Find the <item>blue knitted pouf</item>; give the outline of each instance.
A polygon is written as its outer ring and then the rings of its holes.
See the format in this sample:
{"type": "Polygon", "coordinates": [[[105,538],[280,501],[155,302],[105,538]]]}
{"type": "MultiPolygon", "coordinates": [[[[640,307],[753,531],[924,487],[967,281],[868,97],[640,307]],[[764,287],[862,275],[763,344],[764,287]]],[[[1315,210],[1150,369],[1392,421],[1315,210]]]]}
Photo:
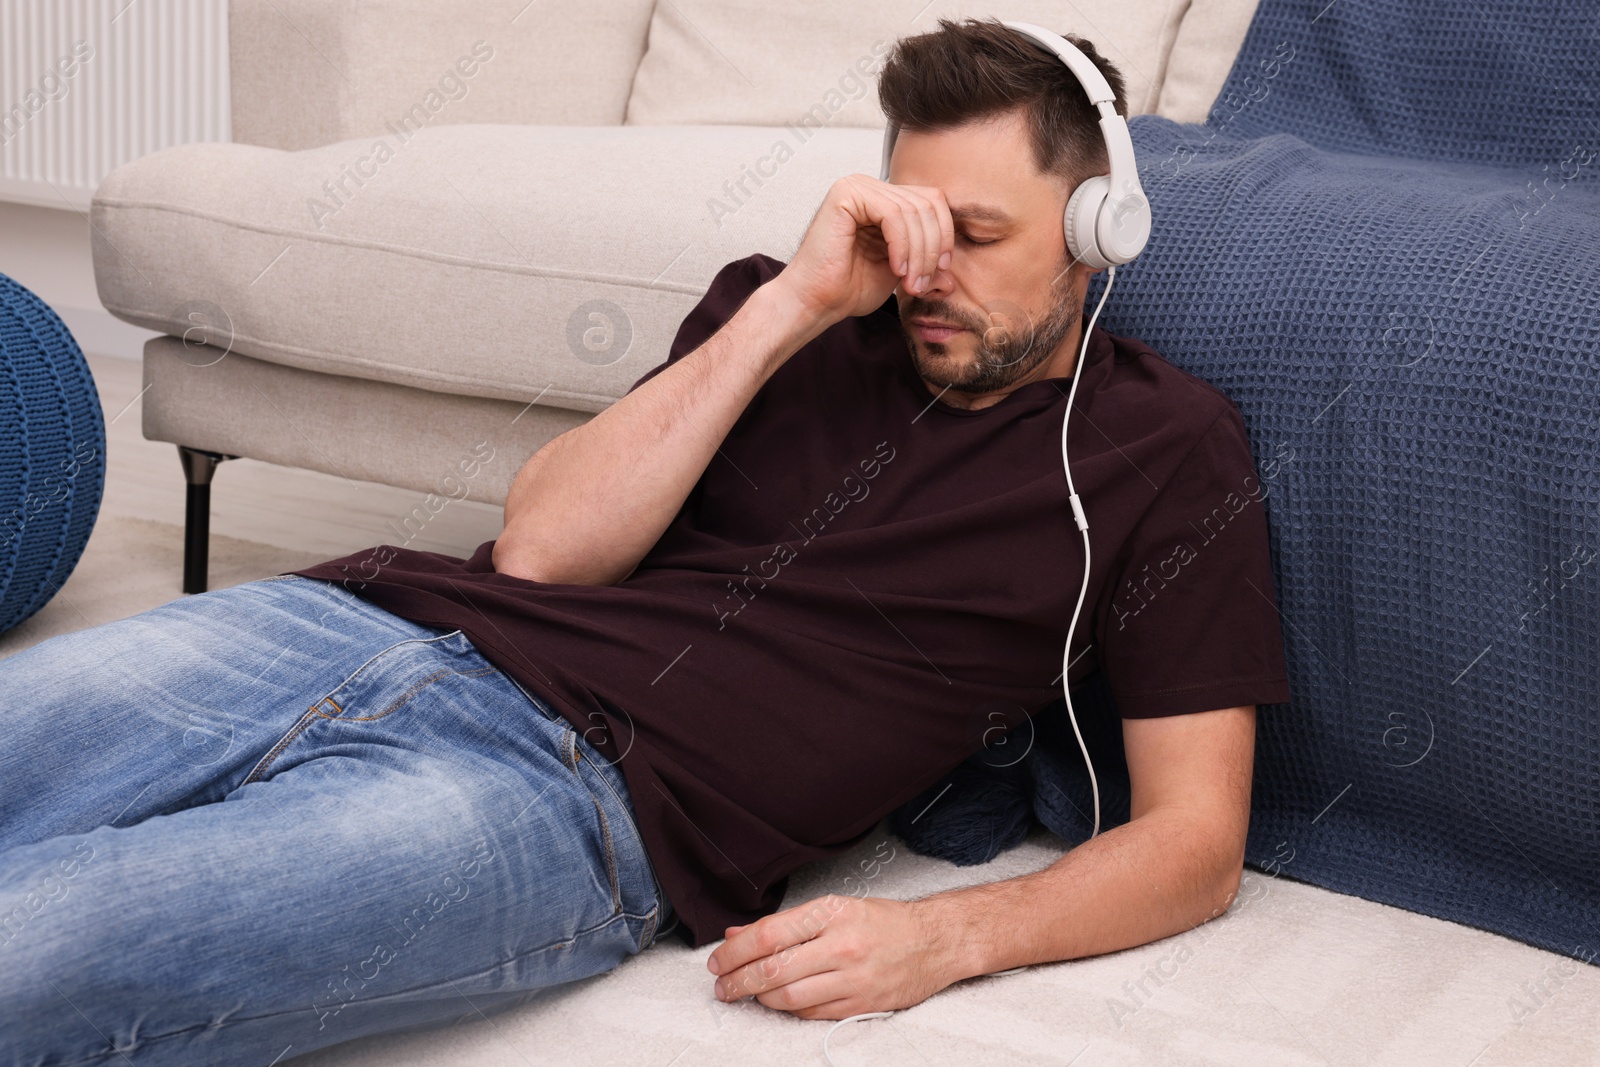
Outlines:
{"type": "Polygon", "coordinates": [[[105,425],[96,386],[80,349],[61,321],[37,296],[0,274],[0,633],[12,628],[45,606],[75,568],[98,515],[105,475],[105,425]]]}

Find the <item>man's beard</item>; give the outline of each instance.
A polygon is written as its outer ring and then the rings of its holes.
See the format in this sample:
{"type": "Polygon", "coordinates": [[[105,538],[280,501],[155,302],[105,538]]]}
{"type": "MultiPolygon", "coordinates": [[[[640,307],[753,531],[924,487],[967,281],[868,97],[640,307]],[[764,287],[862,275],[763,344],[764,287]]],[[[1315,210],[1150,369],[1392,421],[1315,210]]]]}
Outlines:
{"type": "Polygon", "coordinates": [[[1082,319],[1081,300],[1072,300],[1070,276],[1064,269],[1053,283],[1046,317],[1035,323],[1019,308],[1004,301],[992,302],[986,309],[986,320],[970,321],[945,304],[911,298],[902,312],[902,329],[920,377],[945,389],[975,395],[985,395],[1008,388],[1026,378],[1048,359],[1082,319]],[[920,341],[905,323],[915,317],[928,317],[966,328],[969,333],[956,334],[947,342],[920,341]],[[955,354],[951,343],[976,337],[973,359],[963,363],[952,381],[947,363],[955,354]]]}

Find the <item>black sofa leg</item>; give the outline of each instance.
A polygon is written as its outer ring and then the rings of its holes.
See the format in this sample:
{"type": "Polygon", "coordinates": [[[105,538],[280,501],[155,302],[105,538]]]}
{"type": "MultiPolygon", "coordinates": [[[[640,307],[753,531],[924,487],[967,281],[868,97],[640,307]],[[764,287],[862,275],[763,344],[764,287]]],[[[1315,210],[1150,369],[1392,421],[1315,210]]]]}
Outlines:
{"type": "Polygon", "coordinates": [[[187,483],[183,580],[182,591],[187,594],[203,592],[207,590],[208,569],[210,486],[217,464],[223,460],[238,457],[233,455],[197,449],[179,445],[178,450],[187,483]]]}

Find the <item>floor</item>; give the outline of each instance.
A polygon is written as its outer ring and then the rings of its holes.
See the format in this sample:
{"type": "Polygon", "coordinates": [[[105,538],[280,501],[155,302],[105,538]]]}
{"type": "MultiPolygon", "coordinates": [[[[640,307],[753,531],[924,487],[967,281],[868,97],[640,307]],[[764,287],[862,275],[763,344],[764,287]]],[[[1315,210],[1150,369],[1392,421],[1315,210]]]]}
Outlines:
{"type": "MultiPolygon", "coordinates": [[[[438,1030],[357,1041],[303,1056],[282,1050],[296,1067],[519,1067],[529,1065],[895,1064],[1222,1065],[1600,1065],[1600,969],[1485,932],[1250,870],[1234,909],[1200,928],[1140,948],[960,982],[914,1008],[840,1027],[802,1020],[749,1001],[730,1007],[713,998],[704,962],[712,946],[691,950],[672,937],[612,972],[552,992],[521,1008],[438,1030]]],[[[140,437],[140,367],[133,361],[90,356],[108,424],[109,470],[102,513],[79,566],[57,597],[25,624],[0,636],[0,658],[60,633],[135,613],[180,595],[183,482],[173,446],[140,437]]],[[[212,588],[220,588],[392,540],[385,524],[417,503],[416,493],[240,459],[222,464],[213,489],[212,588]]],[[[1062,843],[1044,830],[982,867],[960,868],[898,848],[874,894],[907,900],[945,888],[1012,877],[1045,867],[1062,853],[1062,843]]],[[[463,556],[499,531],[499,508],[459,501],[430,524],[414,546],[463,556]]],[[[785,907],[837,889],[844,875],[874,852],[875,840],[854,853],[796,872],[785,907]]]]}

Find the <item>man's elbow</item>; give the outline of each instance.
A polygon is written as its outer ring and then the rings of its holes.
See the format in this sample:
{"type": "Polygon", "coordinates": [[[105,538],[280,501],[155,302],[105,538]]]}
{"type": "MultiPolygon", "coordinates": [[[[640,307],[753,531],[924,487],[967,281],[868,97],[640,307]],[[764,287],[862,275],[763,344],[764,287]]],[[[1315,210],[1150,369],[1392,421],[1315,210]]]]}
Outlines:
{"type": "Polygon", "coordinates": [[[494,571],[526,581],[548,584],[591,585],[614,585],[629,574],[631,570],[621,572],[581,561],[570,561],[566,563],[556,560],[550,552],[541,550],[526,538],[513,535],[507,528],[496,541],[491,551],[491,561],[494,571]]]}
{"type": "Polygon", "coordinates": [[[1235,904],[1243,882],[1245,841],[1243,828],[1230,821],[1194,816],[1187,824],[1186,836],[1194,845],[1192,856],[1194,878],[1190,883],[1192,894],[1189,899],[1191,922],[1198,924],[1220,917],[1235,904]]]}
{"type": "Polygon", "coordinates": [[[1213,828],[1210,870],[1212,874],[1207,902],[1211,910],[1209,917],[1214,918],[1226,913],[1236,902],[1242,885],[1248,821],[1248,815],[1238,820],[1229,820],[1220,828],[1213,828]]]}
{"type": "Polygon", "coordinates": [[[1218,886],[1213,890],[1211,917],[1218,917],[1227,912],[1237,899],[1242,880],[1243,870],[1242,861],[1225,866],[1218,886]]]}
{"type": "Polygon", "coordinates": [[[514,539],[506,528],[496,540],[491,552],[491,562],[495,572],[528,581],[548,581],[544,573],[536,564],[535,557],[518,541],[514,539]]]}

